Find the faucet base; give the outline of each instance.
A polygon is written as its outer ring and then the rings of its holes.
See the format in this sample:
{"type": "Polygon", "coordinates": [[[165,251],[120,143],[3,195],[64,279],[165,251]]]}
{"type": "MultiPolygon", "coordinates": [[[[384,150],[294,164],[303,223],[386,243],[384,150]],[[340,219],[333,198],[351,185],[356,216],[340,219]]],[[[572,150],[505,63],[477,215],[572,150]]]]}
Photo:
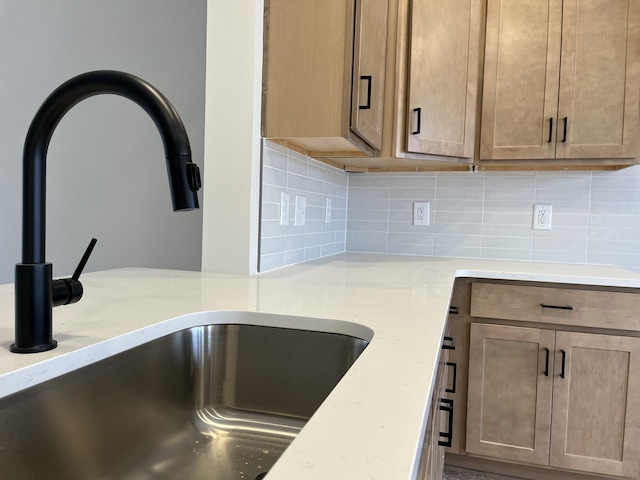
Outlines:
{"type": "Polygon", "coordinates": [[[53,339],[50,343],[46,344],[29,347],[18,347],[15,343],[10,346],[10,351],[14,353],[39,353],[57,348],[57,341],[53,339]]]}
{"type": "Polygon", "coordinates": [[[52,263],[42,263],[38,264],[17,264],[15,268],[15,343],[9,348],[14,353],[38,353],[56,348],[57,343],[52,337],[52,310],[53,306],[52,291],[52,263]]]}

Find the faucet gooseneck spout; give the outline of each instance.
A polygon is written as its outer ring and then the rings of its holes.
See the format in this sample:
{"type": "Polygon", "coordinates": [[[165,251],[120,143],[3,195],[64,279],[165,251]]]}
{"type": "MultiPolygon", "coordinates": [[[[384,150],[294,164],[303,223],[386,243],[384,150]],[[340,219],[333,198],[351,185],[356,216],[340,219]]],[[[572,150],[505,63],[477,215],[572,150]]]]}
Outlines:
{"type": "MultiPolygon", "coordinates": [[[[23,204],[22,263],[16,265],[15,276],[15,342],[10,348],[13,353],[32,353],[50,350],[56,347],[57,343],[52,337],[52,306],[74,303],[81,299],[83,290],[78,278],[81,268],[69,279],[52,280],[52,264],[45,262],[46,158],[48,147],[54,131],[61,119],[74,105],[87,98],[100,94],[115,94],[130,99],[142,107],[152,119],[160,134],[164,145],[169,183],[174,211],[190,210],[199,208],[197,193],[201,186],[200,174],[197,165],[191,161],[191,151],[188,137],[183,124],[175,109],[162,93],[144,80],[126,73],[114,71],[94,71],[77,76],[62,84],[49,95],[33,118],[26,137],[23,155],[23,204]]],[[[81,263],[85,262],[94,241],[81,263]]]]}

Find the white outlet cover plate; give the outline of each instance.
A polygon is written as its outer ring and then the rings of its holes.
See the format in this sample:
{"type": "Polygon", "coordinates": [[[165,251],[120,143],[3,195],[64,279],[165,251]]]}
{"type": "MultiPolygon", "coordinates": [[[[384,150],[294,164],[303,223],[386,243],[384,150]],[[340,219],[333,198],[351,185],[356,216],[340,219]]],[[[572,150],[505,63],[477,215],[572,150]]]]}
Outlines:
{"type": "Polygon", "coordinates": [[[533,225],[533,230],[551,230],[552,222],[552,205],[544,204],[534,204],[533,225]]]}
{"type": "Polygon", "coordinates": [[[289,194],[285,192],[281,192],[280,205],[280,216],[279,223],[282,227],[288,225],[289,221],[289,194]]]}
{"type": "Polygon", "coordinates": [[[300,196],[296,195],[295,200],[295,215],[294,226],[305,226],[306,208],[306,199],[304,196],[300,196]]]}
{"type": "Polygon", "coordinates": [[[413,207],[413,225],[418,226],[423,226],[430,225],[430,202],[414,202],[413,207]]]}
{"type": "Polygon", "coordinates": [[[325,223],[329,224],[330,222],[331,224],[332,208],[332,199],[327,197],[325,203],[325,223]]]}

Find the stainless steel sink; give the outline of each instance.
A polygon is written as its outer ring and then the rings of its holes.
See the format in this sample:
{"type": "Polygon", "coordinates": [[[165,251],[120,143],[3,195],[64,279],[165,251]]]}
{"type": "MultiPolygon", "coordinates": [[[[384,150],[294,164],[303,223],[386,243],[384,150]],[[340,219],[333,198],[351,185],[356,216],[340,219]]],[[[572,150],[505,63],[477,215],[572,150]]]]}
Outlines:
{"type": "Polygon", "coordinates": [[[365,348],[368,341],[353,336],[292,329],[247,325],[224,324],[195,327],[166,336],[20,392],[0,400],[0,477],[15,480],[62,479],[66,480],[227,479],[261,479],[271,467],[365,348]]]}

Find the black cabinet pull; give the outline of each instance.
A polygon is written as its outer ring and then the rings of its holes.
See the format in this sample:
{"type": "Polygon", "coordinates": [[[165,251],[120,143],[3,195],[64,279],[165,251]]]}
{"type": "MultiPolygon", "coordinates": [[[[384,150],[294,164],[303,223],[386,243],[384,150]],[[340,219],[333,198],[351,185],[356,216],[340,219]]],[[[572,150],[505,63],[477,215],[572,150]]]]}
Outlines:
{"type": "Polygon", "coordinates": [[[540,304],[542,308],[557,309],[561,310],[565,310],[572,311],[574,307],[570,306],[563,306],[544,304],[540,304]]]}
{"type": "Polygon", "coordinates": [[[359,109],[364,110],[370,109],[371,107],[372,82],[372,76],[370,75],[363,75],[365,76],[360,76],[360,79],[363,80],[367,81],[367,101],[365,105],[359,105],[359,109]]]}
{"type": "Polygon", "coordinates": [[[439,446],[450,447],[452,446],[453,434],[453,426],[454,404],[454,400],[441,398],[440,401],[439,410],[448,413],[448,432],[439,432],[439,436],[444,438],[447,440],[439,440],[438,443],[439,446]]]}
{"type": "Polygon", "coordinates": [[[458,315],[459,313],[459,307],[455,306],[450,306],[449,308],[449,312],[450,316],[452,314],[458,315]]]}
{"type": "Polygon", "coordinates": [[[443,337],[442,349],[449,350],[455,350],[456,348],[456,341],[455,337],[447,336],[443,337]],[[450,344],[445,343],[450,341],[450,344]]]}
{"type": "Polygon", "coordinates": [[[548,143],[550,143],[552,142],[553,132],[553,117],[550,117],[549,120],[549,132],[548,143]]]}
{"type": "Polygon", "coordinates": [[[419,107],[413,109],[413,112],[417,113],[417,127],[415,131],[412,131],[412,134],[420,134],[421,132],[421,107],[419,107]]]}
{"type": "Polygon", "coordinates": [[[567,131],[568,117],[565,116],[563,119],[563,124],[564,122],[563,129],[563,138],[562,143],[565,143],[567,139],[567,131]]]}
{"type": "Polygon", "coordinates": [[[457,363],[455,362],[446,362],[446,366],[451,367],[453,372],[452,379],[452,383],[451,388],[446,388],[445,391],[447,393],[456,393],[457,377],[457,363]]]}
{"type": "Polygon", "coordinates": [[[549,375],[549,364],[550,352],[549,348],[544,348],[546,356],[545,362],[545,366],[544,375],[548,377],[549,375]]]}
{"type": "Polygon", "coordinates": [[[565,368],[566,354],[565,350],[561,350],[562,359],[562,363],[561,368],[560,378],[564,379],[565,377],[565,368]]]}

